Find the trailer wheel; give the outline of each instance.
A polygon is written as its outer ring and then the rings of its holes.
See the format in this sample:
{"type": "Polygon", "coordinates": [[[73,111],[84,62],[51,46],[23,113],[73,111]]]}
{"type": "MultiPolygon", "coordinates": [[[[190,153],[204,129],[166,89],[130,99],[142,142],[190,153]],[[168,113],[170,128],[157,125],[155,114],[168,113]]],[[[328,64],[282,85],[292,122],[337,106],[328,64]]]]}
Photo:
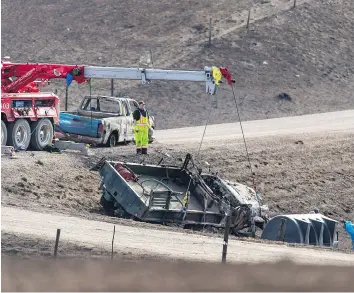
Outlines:
{"type": "Polygon", "coordinates": [[[5,123],[2,119],[1,122],[1,145],[6,145],[7,141],[7,128],[5,123]]]}
{"type": "Polygon", "coordinates": [[[106,215],[110,216],[114,216],[114,203],[113,201],[109,201],[104,198],[104,196],[103,195],[100,199],[100,205],[101,205],[103,209],[106,214],[106,215]]]}
{"type": "Polygon", "coordinates": [[[30,143],[31,137],[31,129],[29,124],[27,120],[23,119],[19,119],[14,123],[9,123],[8,126],[8,135],[9,135],[7,140],[9,146],[13,146],[16,150],[21,149],[26,151],[30,143]]]}
{"type": "Polygon", "coordinates": [[[32,131],[31,140],[31,145],[33,149],[39,151],[41,150],[48,145],[52,144],[54,132],[52,123],[49,119],[45,118],[32,123],[31,126],[31,133],[32,131]]]}

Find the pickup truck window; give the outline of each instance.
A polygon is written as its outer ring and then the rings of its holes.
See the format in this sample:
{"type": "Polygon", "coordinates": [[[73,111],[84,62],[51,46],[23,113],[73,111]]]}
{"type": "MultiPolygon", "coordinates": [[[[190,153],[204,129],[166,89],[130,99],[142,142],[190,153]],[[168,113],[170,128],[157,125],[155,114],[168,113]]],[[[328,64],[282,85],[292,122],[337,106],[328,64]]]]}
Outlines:
{"type": "Polygon", "coordinates": [[[120,108],[120,103],[116,101],[107,100],[103,99],[100,99],[99,103],[100,105],[100,112],[113,113],[119,114],[121,113],[120,108]]]}
{"type": "Polygon", "coordinates": [[[88,111],[97,111],[97,99],[95,98],[91,98],[87,97],[89,98],[85,98],[82,104],[81,110],[88,111]]]}
{"type": "Polygon", "coordinates": [[[135,102],[131,100],[129,102],[132,113],[138,108],[138,104],[135,102]]]}
{"type": "Polygon", "coordinates": [[[128,101],[123,100],[122,103],[122,105],[125,111],[124,111],[126,116],[129,116],[130,114],[129,108],[127,102],[128,101]]]}

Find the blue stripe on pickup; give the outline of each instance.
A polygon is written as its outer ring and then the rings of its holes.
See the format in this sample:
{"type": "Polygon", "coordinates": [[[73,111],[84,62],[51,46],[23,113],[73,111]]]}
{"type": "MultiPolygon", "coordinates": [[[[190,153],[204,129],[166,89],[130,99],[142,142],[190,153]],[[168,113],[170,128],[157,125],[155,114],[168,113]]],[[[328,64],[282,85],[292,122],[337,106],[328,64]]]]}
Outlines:
{"type": "Polygon", "coordinates": [[[59,117],[59,125],[60,129],[66,133],[76,134],[78,135],[94,137],[98,137],[98,130],[99,124],[102,124],[102,120],[84,116],[82,116],[66,112],[60,112],[59,117]]]}

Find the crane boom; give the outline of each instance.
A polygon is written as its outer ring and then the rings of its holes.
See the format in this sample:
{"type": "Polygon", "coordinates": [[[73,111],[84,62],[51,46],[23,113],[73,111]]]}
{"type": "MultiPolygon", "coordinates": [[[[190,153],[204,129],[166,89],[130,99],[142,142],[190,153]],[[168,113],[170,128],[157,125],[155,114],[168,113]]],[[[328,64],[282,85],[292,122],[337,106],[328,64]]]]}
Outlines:
{"type": "Polygon", "coordinates": [[[206,86],[206,93],[214,95],[221,79],[223,77],[230,83],[231,76],[226,68],[206,67],[202,70],[188,70],[166,69],[140,68],[119,67],[97,66],[75,65],[35,63],[15,63],[2,61],[1,76],[2,74],[2,93],[30,91],[39,91],[35,87],[31,86],[36,79],[40,79],[43,81],[47,81],[51,79],[62,78],[67,80],[67,85],[70,85],[73,80],[78,83],[87,82],[90,78],[103,79],[113,79],[136,80],[141,80],[142,84],[148,83],[152,80],[186,81],[205,82],[206,86]],[[15,82],[11,79],[15,77],[15,82]]]}
{"type": "Polygon", "coordinates": [[[215,79],[212,73],[212,68],[208,67],[205,67],[204,70],[197,71],[187,70],[174,70],[143,68],[112,67],[84,66],[84,77],[87,78],[119,79],[130,80],[141,80],[142,84],[144,84],[152,80],[186,81],[205,82],[206,84],[206,93],[212,94],[216,94],[216,86],[215,79]]]}

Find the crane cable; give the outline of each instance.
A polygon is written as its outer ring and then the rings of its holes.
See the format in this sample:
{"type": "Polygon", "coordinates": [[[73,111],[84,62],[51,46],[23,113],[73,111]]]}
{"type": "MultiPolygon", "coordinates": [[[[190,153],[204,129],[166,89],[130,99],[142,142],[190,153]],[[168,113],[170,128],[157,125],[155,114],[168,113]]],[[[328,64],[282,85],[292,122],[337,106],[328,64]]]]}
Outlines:
{"type": "MultiPolygon", "coordinates": [[[[255,177],[255,173],[253,171],[249,153],[245,137],[240,114],[239,108],[237,103],[237,99],[235,93],[234,88],[231,82],[229,82],[230,86],[231,86],[233,98],[234,100],[237,113],[239,121],[246,153],[247,158],[250,170],[253,183],[253,186],[256,194],[257,195],[258,194],[255,177]]],[[[192,178],[190,178],[189,182],[183,201],[184,206],[182,206],[182,210],[180,211],[184,211],[183,220],[182,219],[183,223],[186,216],[187,211],[187,207],[189,200],[189,191],[192,180],[192,178]]],[[[206,130],[207,126],[208,126],[211,114],[213,107],[211,106],[204,129],[204,131],[202,137],[197,154],[197,157],[199,157],[206,130]]],[[[258,201],[258,199],[256,195],[257,201],[258,201]]],[[[231,74],[230,77],[231,79],[231,74]]]]}
{"type": "MultiPolygon", "coordinates": [[[[258,193],[257,188],[255,177],[255,173],[253,171],[249,153],[246,141],[242,124],[242,120],[240,114],[239,108],[237,103],[237,99],[235,93],[234,88],[232,84],[230,84],[232,91],[232,93],[236,108],[241,130],[247,158],[249,165],[250,170],[254,189],[255,189],[256,194],[258,193]]],[[[189,191],[192,179],[193,178],[190,178],[186,193],[185,194],[185,198],[184,196],[183,203],[185,204],[184,209],[184,214],[182,222],[185,219],[187,211],[186,207],[189,201],[189,191]]],[[[202,137],[197,154],[197,157],[199,157],[206,130],[207,126],[208,126],[211,114],[213,108],[211,105],[211,108],[209,112],[202,137]]],[[[258,202],[258,198],[256,196],[257,200],[258,202]]]]}
{"type": "MultiPolygon", "coordinates": [[[[189,200],[189,191],[192,180],[192,178],[191,176],[188,184],[187,189],[184,196],[183,201],[184,206],[182,206],[182,212],[184,211],[182,222],[184,222],[187,212],[187,207],[189,200]]],[[[204,129],[204,130],[199,146],[197,154],[197,158],[199,157],[202,145],[205,135],[207,127],[208,126],[211,115],[213,109],[213,105],[211,104],[210,110],[207,119],[204,129]]]]}
{"type": "Polygon", "coordinates": [[[236,108],[238,117],[240,124],[242,134],[245,147],[247,157],[252,177],[253,185],[254,188],[256,193],[257,193],[257,188],[255,180],[255,174],[252,169],[252,165],[251,163],[249,154],[246,141],[242,124],[242,121],[239,112],[239,108],[237,103],[237,99],[235,94],[233,85],[231,83],[232,92],[236,108]]]}

